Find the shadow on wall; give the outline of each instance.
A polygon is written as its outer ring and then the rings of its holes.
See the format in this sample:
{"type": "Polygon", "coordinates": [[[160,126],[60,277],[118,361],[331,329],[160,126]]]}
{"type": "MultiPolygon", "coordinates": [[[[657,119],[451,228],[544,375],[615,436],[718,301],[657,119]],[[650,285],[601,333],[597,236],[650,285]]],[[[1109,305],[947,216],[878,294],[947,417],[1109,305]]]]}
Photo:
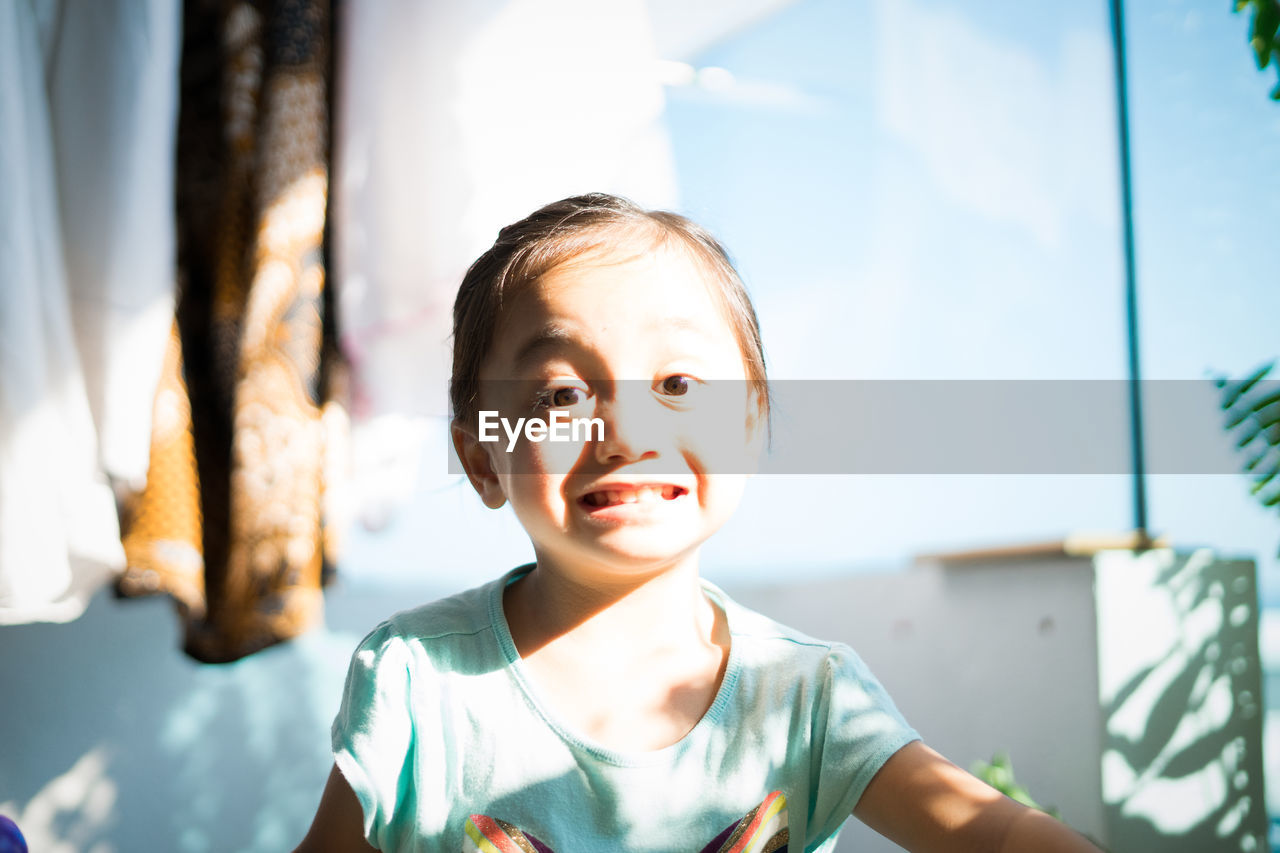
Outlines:
{"type": "Polygon", "coordinates": [[[1126,565],[1099,567],[1099,600],[1125,602],[1125,609],[1099,607],[1099,634],[1114,653],[1101,661],[1102,710],[1105,729],[1102,760],[1102,776],[1110,845],[1114,850],[1265,850],[1267,833],[1263,784],[1263,754],[1259,734],[1262,700],[1258,647],[1257,598],[1252,571],[1242,571],[1238,561],[1215,560],[1205,551],[1181,554],[1150,552],[1126,565]]]}
{"type": "Polygon", "coordinates": [[[337,590],[330,600],[330,626],[227,666],[200,665],[182,655],[172,605],[164,598],[117,602],[107,590],[99,593],[82,619],[68,624],[36,624],[0,628],[0,683],[7,686],[0,707],[0,732],[5,732],[0,778],[0,812],[16,820],[34,851],[108,850],[277,851],[298,843],[310,822],[331,763],[328,729],[338,705],[349,656],[364,633],[407,599],[360,599],[337,590]]]}

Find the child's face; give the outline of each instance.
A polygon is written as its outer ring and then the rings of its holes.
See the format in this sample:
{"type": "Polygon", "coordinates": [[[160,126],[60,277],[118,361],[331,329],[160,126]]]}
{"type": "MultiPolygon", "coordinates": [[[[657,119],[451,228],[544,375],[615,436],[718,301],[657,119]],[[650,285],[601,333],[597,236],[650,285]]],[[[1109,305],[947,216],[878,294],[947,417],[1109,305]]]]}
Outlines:
{"type": "Polygon", "coordinates": [[[476,442],[474,424],[455,437],[472,481],[490,507],[510,501],[542,564],[634,576],[656,573],[695,557],[698,547],[728,519],[740,500],[747,471],[759,453],[759,428],[739,343],[701,267],[678,252],[659,250],[646,253],[591,254],[556,268],[522,290],[504,307],[493,347],[481,369],[480,410],[497,410],[513,424],[518,416],[548,419],[550,411],[603,420],[605,439],[558,442],[519,440],[509,452],[505,432],[497,443],[476,442]]]}

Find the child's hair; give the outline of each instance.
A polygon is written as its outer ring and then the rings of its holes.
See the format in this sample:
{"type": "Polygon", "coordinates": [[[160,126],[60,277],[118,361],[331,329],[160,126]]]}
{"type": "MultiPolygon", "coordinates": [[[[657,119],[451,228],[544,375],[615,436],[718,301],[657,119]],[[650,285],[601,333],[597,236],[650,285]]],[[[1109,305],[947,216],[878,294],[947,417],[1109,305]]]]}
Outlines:
{"type": "Polygon", "coordinates": [[[677,247],[710,275],[741,349],[749,384],[753,387],[761,416],[768,418],[770,398],[758,320],[744,285],[725,249],[709,232],[687,218],[671,212],[646,210],[626,199],[598,192],[554,201],[501,231],[493,246],[471,265],[462,282],[454,305],[453,354],[450,400],[454,418],[467,419],[475,414],[481,365],[491,346],[503,305],[521,288],[560,265],[589,252],[626,243],[648,251],[661,247],[677,247]]]}

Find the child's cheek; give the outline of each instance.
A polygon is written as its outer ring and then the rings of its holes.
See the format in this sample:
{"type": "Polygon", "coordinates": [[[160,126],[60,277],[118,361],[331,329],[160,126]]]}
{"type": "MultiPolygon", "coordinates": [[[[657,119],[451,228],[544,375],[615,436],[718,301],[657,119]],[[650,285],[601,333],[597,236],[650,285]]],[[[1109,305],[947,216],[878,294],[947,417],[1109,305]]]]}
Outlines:
{"type": "Polygon", "coordinates": [[[574,470],[587,450],[586,440],[583,436],[585,431],[581,431],[576,439],[571,436],[565,440],[553,440],[549,438],[540,442],[526,442],[531,461],[539,473],[562,477],[574,470]]]}
{"type": "Polygon", "coordinates": [[[753,471],[758,448],[751,438],[746,411],[750,401],[743,382],[724,381],[709,383],[701,392],[695,405],[683,416],[681,427],[681,446],[697,458],[702,473],[713,475],[741,475],[753,471]]]}

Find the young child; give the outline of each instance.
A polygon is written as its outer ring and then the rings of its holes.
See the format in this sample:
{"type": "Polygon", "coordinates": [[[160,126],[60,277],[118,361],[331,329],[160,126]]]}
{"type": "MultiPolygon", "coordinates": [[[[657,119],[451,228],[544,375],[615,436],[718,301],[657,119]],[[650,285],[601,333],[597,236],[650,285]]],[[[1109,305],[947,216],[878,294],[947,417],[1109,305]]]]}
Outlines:
{"type": "Polygon", "coordinates": [[[745,289],[722,247],[702,227],[671,213],[645,211],[617,197],[595,194],[558,201],[507,228],[467,273],[454,306],[453,438],[468,478],[488,507],[509,503],[531,540],[537,560],[477,589],[398,614],[371,632],[354,654],[333,735],[334,766],[303,850],[466,851],[662,851],[666,853],[829,850],[851,812],[910,851],[1080,851],[1096,849],[1063,825],[1000,795],[923,745],[862,661],[848,646],[812,639],[741,607],[698,575],[699,548],[733,513],[766,428],[769,402],[759,328],[745,289]],[[527,427],[509,440],[510,425],[551,419],[596,418],[600,425],[556,442],[527,427]],[[485,417],[506,419],[504,428],[486,431],[485,417]]]}

